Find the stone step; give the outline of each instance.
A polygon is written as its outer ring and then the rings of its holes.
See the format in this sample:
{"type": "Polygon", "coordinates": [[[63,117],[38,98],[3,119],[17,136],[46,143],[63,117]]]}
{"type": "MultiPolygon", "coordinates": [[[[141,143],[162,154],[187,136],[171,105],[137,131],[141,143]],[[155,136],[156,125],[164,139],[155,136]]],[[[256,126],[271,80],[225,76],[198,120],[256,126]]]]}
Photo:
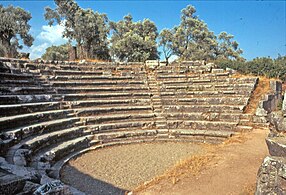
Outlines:
{"type": "Polygon", "coordinates": [[[102,92],[125,91],[130,91],[134,92],[143,91],[141,92],[145,91],[148,92],[148,88],[144,86],[128,87],[130,86],[123,87],[117,86],[113,86],[115,87],[95,87],[85,88],[81,87],[63,88],[59,87],[55,89],[59,92],[57,93],[76,93],[93,92],[102,92]]]}
{"type": "Polygon", "coordinates": [[[44,151],[39,152],[39,153],[32,158],[32,166],[38,169],[49,169],[54,163],[70,153],[81,149],[89,147],[90,143],[93,138],[93,135],[86,135],[88,136],[84,136],[64,142],[50,147],[44,151]]]}
{"type": "Polygon", "coordinates": [[[83,109],[84,108],[79,109],[75,109],[75,113],[79,116],[90,115],[94,115],[108,113],[114,113],[112,114],[119,113],[129,113],[130,111],[130,115],[133,112],[138,112],[142,113],[143,111],[147,111],[151,112],[151,106],[137,106],[131,105],[133,106],[121,106],[113,107],[115,106],[101,107],[91,107],[83,109]]]}
{"type": "Polygon", "coordinates": [[[52,111],[38,112],[29,113],[27,114],[17,115],[5,117],[0,118],[0,132],[20,126],[29,125],[36,123],[62,118],[67,117],[68,114],[72,112],[71,110],[50,110],[52,111]]]}
{"type": "Polygon", "coordinates": [[[103,71],[99,70],[88,71],[84,71],[70,70],[54,70],[53,72],[57,75],[102,75],[103,73],[103,71]]]}
{"type": "Polygon", "coordinates": [[[18,104],[35,102],[49,102],[54,101],[61,100],[60,96],[57,96],[53,94],[50,95],[46,94],[42,94],[38,95],[0,95],[0,105],[14,104],[18,104]]]}
{"type": "Polygon", "coordinates": [[[0,86],[2,85],[6,87],[22,87],[20,86],[24,87],[22,86],[29,87],[38,86],[41,84],[30,80],[14,80],[2,79],[4,80],[0,80],[0,86]]]}
{"type": "Polygon", "coordinates": [[[35,69],[44,69],[46,68],[54,70],[60,70],[64,69],[71,70],[84,70],[88,69],[95,70],[139,70],[143,69],[144,65],[145,64],[120,64],[112,62],[106,62],[102,63],[96,62],[86,62],[82,63],[76,62],[61,62],[56,64],[51,62],[43,63],[43,61],[39,61],[41,62],[29,62],[29,64],[27,64],[27,67],[31,67],[35,69]]]}
{"type": "Polygon", "coordinates": [[[231,88],[235,89],[239,88],[244,89],[253,89],[254,87],[254,83],[239,84],[229,83],[218,84],[214,82],[209,84],[203,84],[205,85],[200,84],[200,85],[194,83],[190,83],[186,82],[187,83],[179,83],[175,85],[173,84],[162,84],[161,89],[178,89],[198,90],[218,89],[224,89],[231,88]]]}
{"type": "Polygon", "coordinates": [[[242,91],[247,91],[245,92],[250,93],[253,89],[253,87],[233,87],[230,85],[229,87],[223,88],[216,88],[211,85],[202,85],[198,86],[192,85],[194,86],[184,87],[166,88],[163,87],[159,90],[163,93],[164,92],[173,92],[171,91],[178,92],[210,92],[215,91],[213,92],[220,91],[231,91],[235,92],[237,91],[241,92],[242,91]]]}
{"type": "Polygon", "coordinates": [[[74,127],[66,129],[59,131],[52,132],[30,138],[29,140],[26,140],[20,144],[22,146],[19,148],[23,149],[27,149],[31,151],[31,155],[32,154],[44,148],[57,143],[63,142],[67,140],[82,136],[90,133],[86,131],[85,132],[86,128],[85,126],[77,126],[79,127],[74,127]]]}
{"type": "Polygon", "coordinates": [[[115,81],[111,80],[105,81],[104,82],[96,80],[94,81],[88,81],[90,80],[83,82],[84,81],[73,80],[69,80],[67,81],[51,81],[52,86],[57,87],[62,87],[79,86],[98,86],[96,85],[105,86],[110,86],[115,85],[113,86],[120,85],[132,85],[145,85],[145,82],[143,81],[124,81],[115,81]]]}
{"type": "Polygon", "coordinates": [[[158,76],[158,80],[163,84],[186,83],[185,82],[196,84],[201,83],[213,83],[211,82],[218,83],[239,84],[252,83],[256,83],[258,82],[258,78],[256,77],[236,78],[201,78],[203,77],[197,78],[188,78],[187,76],[183,75],[178,75],[169,78],[168,76],[158,76]]]}
{"type": "Polygon", "coordinates": [[[97,132],[113,131],[126,130],[133,128],[140,129],[149,129],[151,128],[156,129],[156,123],[152,120],[145,120],[147,121],[141,120],[134,121],[136,120],[133,121],[119,122],[108,123],[92,125],[88,125],[87,128],[91,131],[96,133],[97,132]]]}
{"type": "Polygon", "coordinates": [[[49,78],[49,80],[65,81],[70,80],[86,81],[87,80],[100,80],[104,82],[112,80],[116,81],[125,80],[129,80],[129,81],[138,79],[138,81],[140,77],[136,78],[135,76],[88,76],[82,75],[80,76],[57,76],[49,78]]]}
{"type": "Polygon", "coordinates": [[[114,114],[110,115],[110,114],[95,116],[85,117],[81,117],[81,121],[84,121],[85,124],[98,124],[102,123],[118,121],[122,122],[124,121],[141,120],[153,120],[155,116],[154,115],[153,113],[145,113],[147,114],[142,113],[138,113],[136,114],[114,114]]]}
{"type": "Polygon", "coordinates": [[[175,91],[161,92],[160,95],[163,96],[177,96],[182,97],[186,96],[193,97],[197,97],[204,96],[202,97],[211,96],[220,96],[218,97],[224,96],[222,97],[231,96],[240,96],[249,97],[252,93],[252,91],[250,90],[246,91],[236,90],[237,91],[229,90],[231,91],[223,90],[203,91],[188,91],[184,90],[182,91],[175,91]]]}
{"type": "Polygon", "coordinates": [[[94,100],[98,99],[102,100],[107,99],[107,100],[112,99],[143,99],[141,100],[150,99],[151,94],[148,92],[143,93],[137,92],[114,92],[102,92],[98,93],[94,93],[78,94],[59,94],[60,97],[64,97],[62,98],[66,101],[71,101],[90,100],[94,100]]]}
{"type": "Polygon", "coordinates": [[[246,105],[248,102],[250,98],[248,97],[215,97],[197,98],[188,98],[182,97],[184,98],[165,98],[161,100],[163,105],[186,105],[186,104],[190,105],[194,104],[207,105],[217,105],[221,104],[236,105],[246,105]]]}
{"type": "Polygon", "coordinates": [[[26,126],[17,127],[17,128],[2,132],[3,136],[1,137],[5,137],[7,139],[12,139],[16,142],[18,142],[25,138],[26,138],[33,135],[41,135],[42,133],[46,133],[56,131],[62,129],[68,128],[74,126],[74,123],[78,122],[80,119],[75,117],[75,118],[60,119],[48,121],[43,122],[26,126]]]}
{"type": "Polygon", "coordinates": [[[253,130],[253,127],[245,125],[240,125],[240,123],[237,127],[237,131],[249,131],[253,130]]]}
{"type": "Polygon", "coordinates": [[[74,108],[89,107],[99,106],[104,105],[108,106],[131,105],[150,105],[150,99],[111,99],[107,100],[89,100],[73,101],[65,102],[66,106],[70,108],[74,108]]]}
{"type": "Polygon", "coordinates": [[[30,113],[44,111],[60,109],[61,105],[61,103],[59,102],[42,102],[38,103],[32,103],[16,104],[4,105],[0,105],[0,115],[1,117],[14,115],[30,113]]]}
{"type": "Polygon", "coordinates": [[[181,105],[183,106],[177,105],[179,106],[173,105],[166,105],[165,104],[164,109],[166,113],[179,112],[188,112],[186,113],[193,112],[209,112],[230,113],[242,113],[244,110],[246,106],[244,105],[227,105],[223,104],[219,105],[202,105],[199,104],[195,105],[181,105]]]}
{"type": "Polygon", "coordinates": [[[99,133],[94,135],[95,139],[100,140],[102,143],[106,143],[116,139],[125,139],[131,137],[129,138],[140,137],[156,136],[158,132],[156,131],[158,130],[139,130],[137,131],[125,131],[115,132],[103,133],[99,133]]]}
{"type": "Polygon", "coordinates": [[[176,119],[181,120],[199,120],[212,121],[216,121],[233,122],[238,123],[242,120],[246,120],[244,119],[240,119],[245,117],[243,115],[242,113],[233,113],[229,114],[228,112],[224,113],[214,112],[183,112],[171,112],[169,113],[165,113],[164,115],[168,120],[172,120],[176,119]]]}
{"type": "Polygon", "coordinates": [[[239,125],[246,126],[253,124],[252,123],[252,121],[248,119],[242,119],[239,121],[239,125]]]}
{"type": "Polygon", "coordinates": [[[203,121],[185,120],[168,120],[167,123],[168,129],[182,129],[180,128],[186,129],[190,129],[194,130],[199,129],[204,130],[208,130],[227,131],[235,131],[239,129],[237,129],[238,123],[234,122],[230,122],[214,121],[207,121],[201,120],[203,121]]]}
{"type": "Polygon", "coordinates": [[[52,89],[44,87],[28,87],[24,86],[26,87],[0,87],[0,95],[22,95],[39,94],[51,94],[56,92],[52,89]]]}
{"type": "Polygon", "coordinates": [[[177,129],[175,130],[169,130],[169,133],[174,136],[177,137],[188,136],[201,137],[202,140],[206,138],[204,137],[215,137],[228,138],[234,135],[236,133],[233,131],[225,131],[219,130],[215,131],[209,130],[203,130],[199,129],[195,130],[183,129],[177,129]]]}
{"type": "Polygon", "coordinates": [[[32,80],[32,81],[36,78],[39,76],[31,74],[23,73],[18,74],[10,73],[4,73],[0,72],[0,79],[3,80],[32,80]]]}

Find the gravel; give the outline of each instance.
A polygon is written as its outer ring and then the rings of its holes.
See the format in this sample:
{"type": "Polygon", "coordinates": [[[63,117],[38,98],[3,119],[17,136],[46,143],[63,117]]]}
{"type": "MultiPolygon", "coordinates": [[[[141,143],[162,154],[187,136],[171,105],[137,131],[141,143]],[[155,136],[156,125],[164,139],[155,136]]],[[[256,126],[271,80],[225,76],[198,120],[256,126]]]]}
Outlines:
{"type": "Polygon", "coordinates": [[[188,157],[202,152],[203,148],[198,144],[183,142],[159,142],[157,143],[144,143],[127,145],[113,146],[91,151],[84,154],[75,159],[71,160],[67,165],[63,167],[61,174],[62,180],[66,183],[77,188],[78,189],[89,194],[124,194],[124,192],[132,190],[137,186],[151,179],[156,176],[161,174],[177,162],[188,157]]]}

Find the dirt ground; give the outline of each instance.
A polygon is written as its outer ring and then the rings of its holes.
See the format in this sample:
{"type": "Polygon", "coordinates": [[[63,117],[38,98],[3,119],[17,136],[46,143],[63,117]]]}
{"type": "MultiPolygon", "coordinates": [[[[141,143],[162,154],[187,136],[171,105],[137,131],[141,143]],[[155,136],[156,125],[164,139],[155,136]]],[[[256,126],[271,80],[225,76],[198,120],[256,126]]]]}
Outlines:
{"type": "Polygon", "coordinates": [[[198,173],[183,175],[177,178],[177,182],[175,184],[170,177],[166,177],[146,187],[140,186],[134,194],[147,195],[159,194],[174,195],[201,195],[206,194],[210,195],[212,194],[235,195],[254,194],[255,190],[256,175],[261,162],[268,153],[267,147],[265,141],[268,131],[264,130],[254,130],[253,132],[247,133],[232,139],[214,149],[209,148],[214,157],[206,166],[202,167],[201,171],[198,173]]]}
{"type": "Polygon", "coordinates": [[[161,175],[168,169],[174,165],[178,160],[186,158],[190,156],[199,154],[204,152],[204,147],[198,144],[183,142],[153,142],[151,143],[144,143],[109,147],[88,152],[76,159],[70,161],[63,169],[61,174],[63,181],[89,194],[124,194],[125,191],[130,191],[139,185],[150,180],[157,175],[161,175]]]}
{"type": "Polygon", "coordinates": [[[216,145],[201,145],[186,143],[174,143],[170,142],[160,143],[139,144],[111,147],[89,152],[76,159],[71,161],[64,168],[62,172],[62,177],[63,181],[89,194],[123,194],[127,191],[133,190],[133,194],[148,195],[166,194],[169,195],[179,195],[222,194],[226,195],[235,194],[239,195],[246,194],[253,194],[255,189],[256,175],[261,162],[268,153],[265,138],[268,132],[265,130],[255,130],[251,132],[242,134],[229,140],[222,144],[216,145]]]}

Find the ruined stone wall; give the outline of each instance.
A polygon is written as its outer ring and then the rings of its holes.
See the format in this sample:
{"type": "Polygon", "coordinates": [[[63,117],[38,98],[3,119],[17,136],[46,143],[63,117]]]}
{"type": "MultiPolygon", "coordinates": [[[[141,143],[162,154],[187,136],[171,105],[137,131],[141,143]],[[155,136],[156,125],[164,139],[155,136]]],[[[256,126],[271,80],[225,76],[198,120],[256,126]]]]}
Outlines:
{"type": "Polygon", "coordinates": [[[286,98],[284,92],[284,99],[282,104],[282,93],[280,93],[280,84],[277,85],[277,81],[271,88],[276,90],[269,100],[269,101],[262,105],[264,105],[266,117],[270,124],[270,132],[266,140],[270,156],[267,156],[264,160],[258,172],[257,179],[256,195],[277,194],[286,194],[286,114],[286,110],[285,106],[286,98]],[[282,108],[280,111],[277,107],[282,108]]]}

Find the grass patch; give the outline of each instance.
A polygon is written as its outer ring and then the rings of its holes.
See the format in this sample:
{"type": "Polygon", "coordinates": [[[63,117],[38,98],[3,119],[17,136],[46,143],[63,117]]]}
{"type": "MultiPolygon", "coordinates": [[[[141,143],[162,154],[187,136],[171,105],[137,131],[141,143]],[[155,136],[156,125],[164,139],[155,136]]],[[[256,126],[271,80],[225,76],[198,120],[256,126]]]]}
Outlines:
{"type": "Polygon", "coordinates": [[[254,114],[257,108],[259,103],[265,94],[268,94],[270,91],[270,79],[265,77],[259,77],[259,80],[257,85],[252,94],[249,102],[245,110],[245,113],[250,114],[254,114]]]}

